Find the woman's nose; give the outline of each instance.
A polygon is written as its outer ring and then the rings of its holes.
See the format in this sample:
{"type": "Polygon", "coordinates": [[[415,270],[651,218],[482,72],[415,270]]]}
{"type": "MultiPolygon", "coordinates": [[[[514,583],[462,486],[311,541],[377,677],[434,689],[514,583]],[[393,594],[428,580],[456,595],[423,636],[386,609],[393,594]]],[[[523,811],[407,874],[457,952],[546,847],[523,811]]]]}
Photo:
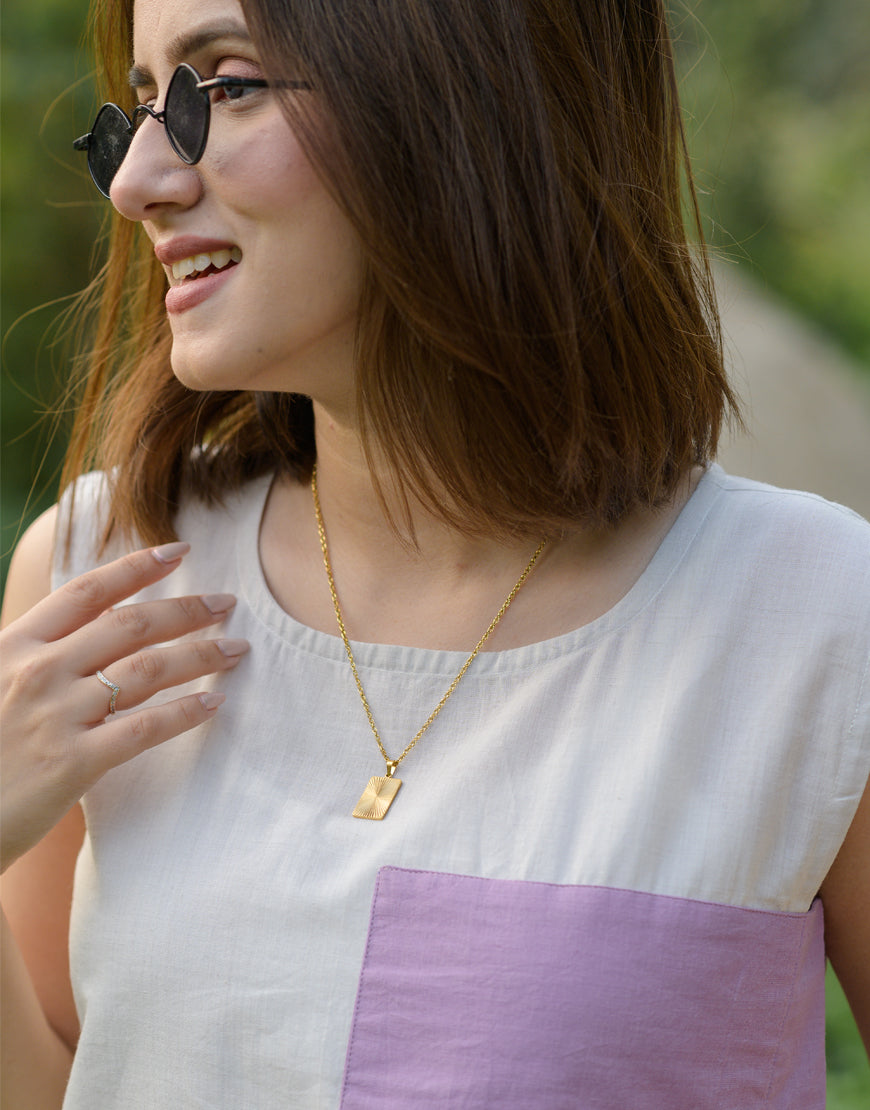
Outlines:
{"type": "Polygon", "coordinates": [[[197,202],[202,192],[202,179],[197,167],[188,165],[180,159],[171,147],[163,124],[149,116],[139,124],[127,153],[110,186],[111,201],[118,212],[130,220],[140,221],[152,218],[155,209],[163,206],[190,207],[197,202]]]}

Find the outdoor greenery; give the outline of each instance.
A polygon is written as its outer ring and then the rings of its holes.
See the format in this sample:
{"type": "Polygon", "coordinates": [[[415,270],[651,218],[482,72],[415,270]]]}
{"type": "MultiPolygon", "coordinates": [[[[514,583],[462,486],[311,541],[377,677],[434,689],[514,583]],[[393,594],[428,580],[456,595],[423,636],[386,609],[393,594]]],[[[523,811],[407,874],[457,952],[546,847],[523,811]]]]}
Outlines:
{"type": "Polygon", "coordinates": [[[104,207],[89,183],[81,155],[72,151],[72,139],[87,130],[94,113],[94,91],[86,79],[89,61],[79,48],[86,18],[87,0],[33,0],[5,7],[2,50],[2,254],[0,320],[2,343],[2,481],[0,545],[4,569],[24,513],[26,522],[54,500],[63,438],[62,425],[50,451],[45,452],[53,424],[43,416],[54,411],[68,371],[68,362],[59,346],[50,346],[59,329],[52,326],[66,298],[87,284],[91,256],[104,207]]]}
{"type": "Polygon", "coordinates": [[[860,0],[687,0],[673,17],[683,77],[682,91],[695,168],[707,221],[706,233],[714,245],[838,338],[860,360],[870,367],[870,82],[870,3],[860,0]]]}
{"type": "Polygon", "coordinates": [[[828,1079],[827,1088],[827,1110],[866,1110],[870,1102],[870,1068],[847,1003],[840,987],[829,967],[827,979],[826,1018],[826,1036],[828,1079]]]}
{"type": "MultiPolygon", "coordinates": [[[[870,9],[867,0],[674,0],[673,15],[688,129],[709,237],[717,249],[832,333],[860,360],[870,366],[870,9]]],[[[68,355],[51,324],[67,299],[85,284],[105,205],[90,186],[81,156],[71,151],[71,139],[87,130],[97,105],[87,77],[89,62],[80,49],[87,0],[30,0],[4,9],[3,103],[2,414],[3,465],[0,540],[4,567],[20,527],[53,499],[63,438],[63,419],[53,441],[45,414],[55,412],[68,370],[68,355]]],[[[868,1105],[870,1073],[842,995],[834,983],[829,1000],[830,1110],[857,1110],[868,1105]]]]}

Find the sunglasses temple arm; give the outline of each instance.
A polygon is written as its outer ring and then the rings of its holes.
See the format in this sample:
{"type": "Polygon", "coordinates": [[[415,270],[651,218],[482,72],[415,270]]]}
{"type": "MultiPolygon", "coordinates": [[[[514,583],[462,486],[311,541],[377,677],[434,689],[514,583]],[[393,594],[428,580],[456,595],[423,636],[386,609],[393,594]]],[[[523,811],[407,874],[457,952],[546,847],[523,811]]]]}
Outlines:
{"type": "Polygon", "coordinates": [[[72,145],[75,150],[89,150],[90,142],[93,133],[90,132],[75,139],[72,145]]]}

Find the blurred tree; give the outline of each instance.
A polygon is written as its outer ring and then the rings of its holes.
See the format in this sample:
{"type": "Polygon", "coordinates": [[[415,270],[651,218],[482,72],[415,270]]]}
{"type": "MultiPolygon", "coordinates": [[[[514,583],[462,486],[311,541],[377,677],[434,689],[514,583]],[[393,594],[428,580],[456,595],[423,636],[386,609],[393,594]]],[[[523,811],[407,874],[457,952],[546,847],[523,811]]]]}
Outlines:
{"type": "Polygon", "coordinates": [[[32,0],[5,9],[2,66],[2,219],[3,237],[1,318],[3,391],[0,430],[3,447],[2,492],[0,499],[0,540],[4,570],[23,515],[28,521],[55,498],[57,468],[62,451],[63,431],[46,455],[51,426],[41,417],[55,408],[65,370],[60,347],[51,348],[50,326],[62,306],[59,302],[87,284],[90,258],[104,208],[90,185],[83,159],[71,149],[72,139],[87,130],[94,113],[94,96],[85,55],[79,48],[87,10],[86,0],[32,0]]]}
{"type": "Polygon", "coordinates": [[[750,270],[837,338],[870,367],[870,32],[870,3],[856,0],[688,0],[691,6],[676,10],[674,16],[688,129],[710,240],[729,257],[748,262],[750,270]]]}

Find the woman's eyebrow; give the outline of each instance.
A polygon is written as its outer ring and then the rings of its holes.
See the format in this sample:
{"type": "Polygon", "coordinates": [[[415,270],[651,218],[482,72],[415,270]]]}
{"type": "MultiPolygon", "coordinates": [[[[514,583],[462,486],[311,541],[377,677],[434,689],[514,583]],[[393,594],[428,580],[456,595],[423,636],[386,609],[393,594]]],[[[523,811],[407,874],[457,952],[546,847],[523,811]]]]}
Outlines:
{"type": "MultiPolygon", "coordinates": [[[[238,20],[226,19],[184,32],[171,40],[166,49],[166,55],[170,65],[173,69],[182,61],[219,39],[234,39],[249,45],[251,41],[246,25],[238,20]]],[[[129,71],[129,81],[131,88],[151,87],[156,84],[152,73],[147,67],[134,64],[129,71]]]]}

